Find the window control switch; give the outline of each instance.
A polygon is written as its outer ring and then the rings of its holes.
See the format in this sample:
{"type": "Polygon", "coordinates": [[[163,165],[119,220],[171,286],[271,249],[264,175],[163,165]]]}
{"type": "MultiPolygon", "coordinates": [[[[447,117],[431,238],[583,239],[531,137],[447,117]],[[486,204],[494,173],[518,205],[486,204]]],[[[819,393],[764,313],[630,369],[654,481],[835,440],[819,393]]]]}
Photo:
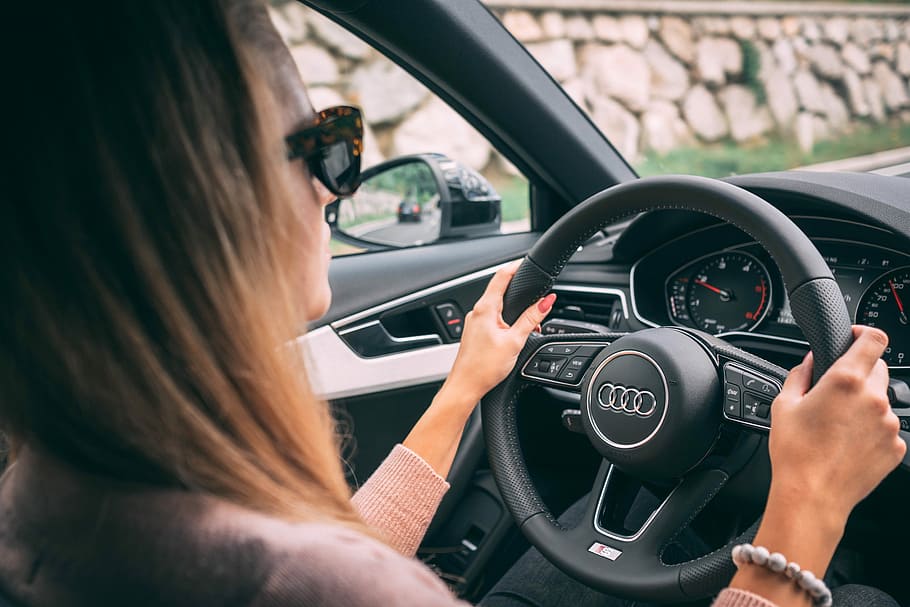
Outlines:
{"type": "Polygon", "coordinates": [[[464,314],[458,305],[450,302],[435,306],[435,311],[440,321],[443,325],[449,337],[454,340],[459,340],[463,332],[464,320],[464,314]]]}

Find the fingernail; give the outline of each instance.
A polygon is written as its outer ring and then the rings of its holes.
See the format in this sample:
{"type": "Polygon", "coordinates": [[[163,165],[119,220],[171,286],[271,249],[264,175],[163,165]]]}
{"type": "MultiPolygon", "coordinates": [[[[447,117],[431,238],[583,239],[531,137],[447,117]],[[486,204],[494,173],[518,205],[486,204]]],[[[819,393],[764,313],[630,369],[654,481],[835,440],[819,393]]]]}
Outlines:
{"type": "Polygon", "coordinates": [[[541,313],[546,313],[550,311],[556,299],[556,293],[550,293],[539,301],[538,308],[541,313]]]}

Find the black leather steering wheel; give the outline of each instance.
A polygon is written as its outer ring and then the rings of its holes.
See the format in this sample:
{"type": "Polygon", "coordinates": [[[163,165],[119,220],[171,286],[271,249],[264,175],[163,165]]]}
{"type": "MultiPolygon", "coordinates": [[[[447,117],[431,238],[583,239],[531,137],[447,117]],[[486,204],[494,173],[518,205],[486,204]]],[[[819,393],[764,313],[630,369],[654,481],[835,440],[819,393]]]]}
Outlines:
{"type": "MultiPolygon", "coordinates": [[[[533,545],[565,573],[596,589],[634,599],[673,603],[711,596],[727,584],[735,571],[729,554],[733,544],[753,538],[758,522],[726,546],[688,562],[668,564],[662,559],[669,544],[755,452],[760,438],[748,432],[733,448],[718,449],[718,438],[729,425],[762,433],[770,429],[770,405],[788,371],[702,332],[665,326],[627,334],[531,335],[510,376],[482,400],[483,426],[494,478],[517,524],[533,545]],[[522,391],[532,385],[548,385],[580,394],[579,420],[592,444],[604,458],[581,523],[570,530],[560,525],[542,502],[530,478],[518,441],[516,404],[522,391]],[[611,479],[621,475],[676,485],[641,528],[633,533],[616,532],[603,523],[602,514],[609,508],[611,479]]],[[[814,352],[815,380],[852,344],[851,324],[844,300],[827,264],[807,237],[784,214],[754,194],[724,182],[692,176],[660,176],[625,183],[593,195],[564,216],[542,236],[523,261],[505,294],[503,318],[510,323],[547,292],[579,245],[608,223],[640,212],[659,209],[681,209],[709,214],[739,227],[763,246],[780,269],[794,316],[814,352]]]]}

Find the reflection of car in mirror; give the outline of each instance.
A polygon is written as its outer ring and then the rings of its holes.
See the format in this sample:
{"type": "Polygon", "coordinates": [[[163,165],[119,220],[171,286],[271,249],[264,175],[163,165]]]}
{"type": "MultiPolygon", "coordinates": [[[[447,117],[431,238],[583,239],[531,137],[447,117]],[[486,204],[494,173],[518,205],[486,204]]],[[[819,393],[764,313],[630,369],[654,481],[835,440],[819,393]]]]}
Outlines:
{"type": "Polygon", "coordinates": [[[397,217],[399,223],[408,222],[417,222],[421,221],[421,210],[420,205],[415,202],[411,202],[407,200],[402,200],[399,204],[397,217]]]}
{"type": "Polygon", "coordinates": [[[499,234],[501,221],[501,197],[487,180],[477,172],[441,154],[422,154],[397,158],[365,171],[362,186],[354,196],[338,201],[327,207],[326,217],[333,229],[334,238],[360,246],[367,244],[398,247],[428,244],[437,240],[499,234]]]}

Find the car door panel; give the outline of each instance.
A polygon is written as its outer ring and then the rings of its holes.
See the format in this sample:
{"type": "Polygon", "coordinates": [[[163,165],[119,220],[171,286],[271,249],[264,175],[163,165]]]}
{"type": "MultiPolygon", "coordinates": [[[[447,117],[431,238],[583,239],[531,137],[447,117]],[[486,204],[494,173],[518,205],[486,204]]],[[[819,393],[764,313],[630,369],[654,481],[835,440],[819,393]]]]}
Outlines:
{"type": "Polygon", "coordinates": [[[326,315],[311,325],[310,329],[332,323],[337,328],[365,319],[377,307],[390,308],[426,289],[443,289],[448,281],[457,280],[469,274],[521,257],[531,247],[538,237],[536,233],[513,234],[446,242],[426,246],[384,251],[334,258],[330,264],[329,279],[333,295],[332,305],[326,315]]]}
{"type": "Polygon", "coordinates": [[[401,352],[373,358],[361,358],[347,345],[332,327],[326,326],[309,333],[299,340],[305,351],[310,382],[317,395],[327,400],[374,395],[378,406],[389,399],[382,394],[395,389],[431,383],[440,383],[448,373],[458,348],[457,344],[447,344],[401,352]]]}

